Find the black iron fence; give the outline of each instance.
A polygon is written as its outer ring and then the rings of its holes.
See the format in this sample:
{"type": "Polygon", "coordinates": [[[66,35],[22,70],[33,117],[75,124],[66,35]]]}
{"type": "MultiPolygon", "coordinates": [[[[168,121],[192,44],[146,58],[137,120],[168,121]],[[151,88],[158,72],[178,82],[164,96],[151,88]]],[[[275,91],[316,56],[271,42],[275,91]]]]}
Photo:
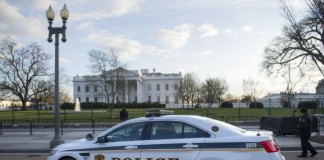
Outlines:
{"type": "MultiPolygon", "coordinates": [[[[27,132],[31,135],[35,132],[55,131],[54,130],[54,125],[53,120],[49,119],[42,119],[38,120],[14,120],[16,121],[8,120],[0,120],[0,135],[1,135],[5,132],[27,132]]],[[[68,119],[60,121],[60,130],[61,134],[64,134],[64,132],[71,131],[91,131],[94,133],[97,131],[103,131],[107,129],[120,122],[118,119],[110,119],[106,118],[108,119],[90,119],[86,120],[82,119],[68,119]]]]}
{"type": "MultiPolygon", "coordinates": [[[[119,119],[100,118],[96,119],[66,119],[60,121],[60,131],[62,135],[64,132],[77,131],[89,131],[93,133],[100,131],[100,132],[105,130],[121,122],[119,119]]],[[[35,132],[54,131],[54,125],[53,120],[49,119],[42,119],[38,120],[14,120],[16,121],[8,120],[0,120],[0,136],[5,132],[27,132],[31,135],[35,132]]],[[[220,116],[214,116],[216,117],[209,116],[212,118],[222,121],[226,122],[244,129],[251,130],[256,130],[260,129],[260,123],[261,117],[255,116],[226,116],[228,117],[220,116]]],[[[319,132],[324,132],[324,115],[317,115],[318,121],[318,126],[319,132]]]]}

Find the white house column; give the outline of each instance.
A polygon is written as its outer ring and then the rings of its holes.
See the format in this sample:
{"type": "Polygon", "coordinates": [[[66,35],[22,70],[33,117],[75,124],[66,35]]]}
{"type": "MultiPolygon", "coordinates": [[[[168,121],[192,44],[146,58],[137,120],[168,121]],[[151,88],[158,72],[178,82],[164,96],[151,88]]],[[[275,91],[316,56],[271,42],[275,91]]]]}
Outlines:
{"type": "Polygon", "coordinates": [[[115,79],[114,84],[113,92],[115,92],[116,94],[114,96],[114,102],[113,103],[117,102],[116,101],[117,95],[116,88],[117,87],[116,84],[117,84],[115,79]]]}
{"type": "Polygon", "coordinates": [[[142,101],[142,83],[140,81],[139,85],[140,83],[140,89],[139,87],[140,92],[139,99],[138,97],[138,102],[141,103],[142,101]]]}
{"type": "Polygon", "coordinates": [[[141,88],[141,83],[138,79],[137,82],[137,102],[140,103],[141,101],[141,90],[142,86],[141,88]]]}
{"type": "Polygon", "coordinates": [[[125,102],[128,103],[129,102],[128,99],[128,82],[126,79],[125,84],[125,102]]]}

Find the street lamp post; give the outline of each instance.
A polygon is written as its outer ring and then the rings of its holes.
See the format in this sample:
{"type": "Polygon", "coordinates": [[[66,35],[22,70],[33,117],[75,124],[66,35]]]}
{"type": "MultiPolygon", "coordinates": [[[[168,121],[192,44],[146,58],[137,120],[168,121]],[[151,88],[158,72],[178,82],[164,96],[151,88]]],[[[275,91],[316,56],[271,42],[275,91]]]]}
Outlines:
{"type": "Polygon", "coordinates": [[[238,103],[239,101],[239,121],[241,118],[241,113],[240,106],[241,100],[240,97],[238,103]]]}
{"type": "Polygon", "coordinates": [[[48,26],[49,34],[47,41],[50,43],[53,41],[52,38],[53,33],[55,36],[55,43],[54,41],[55,49],[55,93],[54,98],[55,96],[54,103],[54,119],[55,133],[54,137],[51,141],[50,144],[50,148],[53,148],[58,145],[64,143],[64,141],[60,138],[60,134],[59,132],[60,128],[59,113],[59,34],[62,34],[62,42],[66,42],[66,36],[65,32],[67,28],[66,25],[66,21],[69,17],[69,13],[65,4],[61,11],[60,12],[61,17],[63,21],[63,26],[61,27],[52,27],[52,21],[54,20],[55,14],[50,5],[49,9],[46,12],[46,16],[49,22],[49,28],[48,26]]]}
{"type": "Polygon", "coordinates": [[[271,98],[269,98],[269,102],[270,106],[269,107],[269,116],[271,116],[271,98]]]}

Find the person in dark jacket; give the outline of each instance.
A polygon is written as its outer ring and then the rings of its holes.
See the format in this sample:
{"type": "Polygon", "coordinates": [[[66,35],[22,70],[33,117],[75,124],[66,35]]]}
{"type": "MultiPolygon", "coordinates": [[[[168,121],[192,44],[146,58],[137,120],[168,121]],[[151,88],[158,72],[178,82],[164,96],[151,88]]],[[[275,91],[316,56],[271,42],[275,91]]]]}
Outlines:
{"type": "Polygon", "coordinates": [[[128,114],[127,110],[123,107],[123,108],[120,112],[120,120],[123,121],[124,121],[128,119],[128,114]]]}
{"type": "Polygon", "coordinates": [[[308,113],[306,108],[301,108],[300,110],[301,116],[299,120],[299,122],[297,128],[300,134],[301,144],[302,150],[302,154],[296,157],[303,158],[307,157],[308,150],[311,152],[311,156],[309,157],[314,157],[317,153],[315,149],[312,146],[309,141],[310,135],[311,137],[311,132],[312,120],[308,113]]]}

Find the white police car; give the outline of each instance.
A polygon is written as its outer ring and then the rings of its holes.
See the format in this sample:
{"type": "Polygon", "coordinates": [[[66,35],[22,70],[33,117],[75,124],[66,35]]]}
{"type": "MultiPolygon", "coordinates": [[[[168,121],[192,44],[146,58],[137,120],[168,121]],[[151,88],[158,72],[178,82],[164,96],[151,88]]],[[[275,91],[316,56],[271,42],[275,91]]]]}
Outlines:
{"type": "Polygon", "coordinates": [[[280,151],[276,141],[272,136],[272,132],[259,132],[247,131],[223,122],[208,118],[199,116],[181,115],[165,115],[161,116],[156,112],[150,112],[149,116],[140,118],[132,119],[121,123],[110,128],[106,131],[102,133],[95,139],[88,135],[86,139],[60,145],[54,148],[49,155],[48,160],[261,160],[285,160],[280,151]]]}

